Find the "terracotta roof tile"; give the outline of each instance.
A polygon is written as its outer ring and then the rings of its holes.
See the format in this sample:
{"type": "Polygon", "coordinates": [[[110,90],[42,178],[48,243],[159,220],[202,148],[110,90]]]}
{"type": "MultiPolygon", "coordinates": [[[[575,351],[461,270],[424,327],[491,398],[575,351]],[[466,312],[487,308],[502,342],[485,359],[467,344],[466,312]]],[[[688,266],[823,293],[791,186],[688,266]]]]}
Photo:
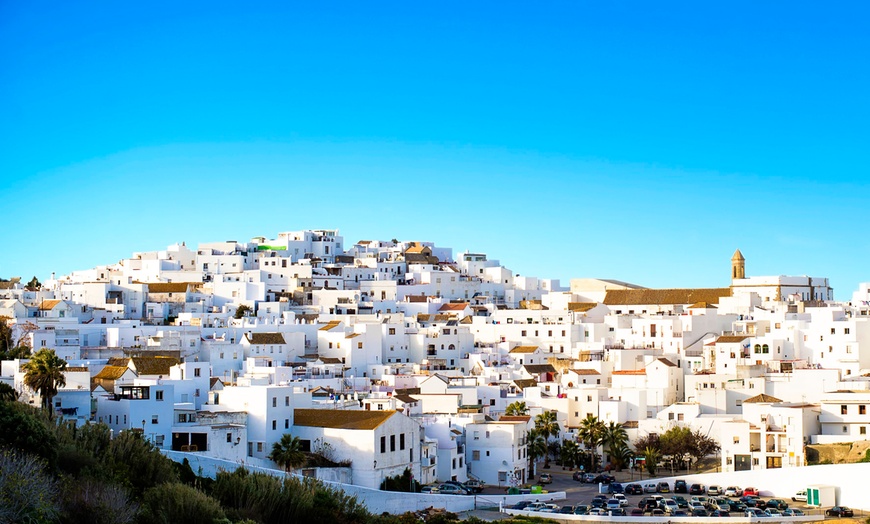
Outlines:
{"type": "Polygon", "coordinates": [[[574,312],[586,312],[594,308],[598,305],[597,303],[577,302],[568,302],[568,310],[574,312]]]}
{"type": "Polygon", "coordinates": [[[463,301],[462,303],[451,303],[443,304],[439,309],[439,311],[462,311],[469,305],[463,301]]]}
{"type": "Polygon", "coordinates": [[[283,334],[278,332],[268,332],[266,333],[246,333],[245,336],[249,343],[254,345],[277,344],[286,344],[283,334]]]}
{"type": "Polygon", "coordinates": [[[329,321],[328,323],[323,326],[319,328],[319,330],[324,331],[328,331],[340,325],[342,321],[329,321]]]}
{"type": "Polygon", "coordinates": [[[197,286],[201,286],[201,283],[191,282],[193,283],[183,282],[174,282],[170,283],[148,283],[148,293],[169,293],[173,292],[178,293],[185,293],[189,291],[191,286],[195,287],[197,286]]]}
{"type": "Polygon", "coordinates": [[[357,430],[373,430],[385,422],[398,412],[393,411],[336,410],[331,409],[294,409],[294,425],[299,426],[357,430]]]}
{"type": "Polygon", "coordinates": [[[93,377],[95,379],[113,380],[117,380],[121,378],[123,374],[127,372],[129,368],[125,366],[106,365],[102,370],[93,377]]]}
{"type": "Polygon", "coordinates": [[[538,346],[517,346],[509,351],[510,354],[529,353],[534,353],[538,348],[538,346]]]}
{"type": "Polygon", "coordinates": [[[742,404],[751,403],[779,403],[783,402],[782,400],[767,394],[761,394],[744,400],[742,404]]]}
{"type": "Polygon", "coordinates": [[[739,343],[746,339],[751,337],[744,335],[736,335],[738,336],[730,335],[721,335],[713,342],[717,344],[720,343],[739,343]]]}
{"type": "Polygon", "coordinates": [[[711,304],[718,304],[720,298],[731,296],[731,288],[713,288],[705,289],[644,289],[610,290],[605,293],[604,305],[671,305],[694,304],[700,302],[705,302],[711,304]]]}
{"type": "Polygon", "coordinates": [[[138,375],[161,375],[168,376],[171,367],[180,363],[179,359],[172,357],[158,357],[132,357],[130,358],[138,375]]]}

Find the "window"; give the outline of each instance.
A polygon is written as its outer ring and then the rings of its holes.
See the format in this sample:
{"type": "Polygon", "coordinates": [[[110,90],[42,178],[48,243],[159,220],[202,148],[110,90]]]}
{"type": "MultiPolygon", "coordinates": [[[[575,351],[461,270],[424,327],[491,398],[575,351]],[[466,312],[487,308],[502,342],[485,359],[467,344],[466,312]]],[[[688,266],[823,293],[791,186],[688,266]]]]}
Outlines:
{"type": "Polygon", "coordinates": [[[668,413],[668,420],[674,420],[674,414],[675,413],[672,412],[668,413]]]}
{"type": "Polygon", "coordinates": [[[227,443],[231,443],[232,441],[232,433],[228,432],[226,435],[226,441],[227,443]]]}
{"type": "Polygon", "coordinates": [[[679,421],[683,421],[684,419],[684,415],[683,413],[679,413],[677,419],[679,421]]]}
{"type": "Polygon", "coordinates": [[[841,415],[843,415],[847,414],[848,410],[848,406],[846,405],[841,405],[840,409],[841,415]]]}
{"type": "Polygon", "coordinates": [[[289,429],[289,419],[285,419],[285,429],[289,429]]]}
{"type": "Polygon", "coordinates": [[[740,437],[738,436],[734,436],[733,439],[733,443],[735,444],[739,444],[740,442],[740,437]]]}
{"type": "Polygon", "coordinates": [[[862,435],[866,435],[866,426],[860,426],[859,429],[859,434],[862,435]]]}
{"type": "Polygon", "coordinates": [[[861,415],[865,415],[866,413],[866,405],[859,405],[858,407],[860,416],[861,415]]]}
{"type": "Polygon", "coordinates": [[[381,436],[380,441],[380,451],[381,453],[385,453],[386,451],[386,438],[385,436],[381,436]]]}
{"type": "Polygon", "coordinates": [[[587,402],[591,402],[592,401],[592,397],[591,395],[587,395],[587,402]]]}
{"type": "Polygon", "coordinates": [[[844,328],[844,334],[850,334],[850,328],[844,328]]]}
{"type": "Polygon", "coordinates": [[[289,396],[285,396],[285,406],[290,406],[290,398],[289,396]]]}
{"type": "Polygon", "coordinates": [[[276,430],[277,428],[277,420],[273,420],[272,423],[272,430],[276,430]]]}
{"type": "Polygon", "coordinates": [[[363,344],[362,342],[358,342],[358,349],[362,349],[363,348],[363,344]]]}
{"type": "Polygon", "coordinates": [[[163,393],[165,393],[161,390],[159,390],[155,392],[155,399],[158,401],[163,401],[163,393]]]}
{"type": "Polygon", "coordinates": [[[479,461],[480,459],[480,451],[478,450],[473,450],[472,455],[472,460],[475,461],[479,461]]]}
{"type": "Polygon", "coordinates": [[[264,443],[262,442],[257,442],[257,452],[262,453],[264,448],[264,443]]]}
{"type": "Polygon", "coordinates": [[[847,433],[848,431],[848,427],[845,425],[842,426],[842,431],[843,433],[847,433]]]}
{"type": "Polygon", "coordinates": [[[399,444],[400,448],[400,450],[404,450],[405,448],[405,434],[400,434],[399,444]]]}
{"type": "Polygon", "coordinates": [[[522,330],[520,335],[525,337],[527,335],[527,331],[526,330],[522,330]]]}
{"type": "Polygon", "coordinates": [[[490,438],[490,431],[486,431],[485,434],[485,438],[490,438]]]}
{"type": "Polygon", "coordinates": [[[152,424],[158,424],[158,415],[152,415],[152,424]]]}
{"type": "Polygon", "coordinates": [[[272,400],[272,407],[276,407],[277,405],[277,397],[273,397],[272,400]]]}

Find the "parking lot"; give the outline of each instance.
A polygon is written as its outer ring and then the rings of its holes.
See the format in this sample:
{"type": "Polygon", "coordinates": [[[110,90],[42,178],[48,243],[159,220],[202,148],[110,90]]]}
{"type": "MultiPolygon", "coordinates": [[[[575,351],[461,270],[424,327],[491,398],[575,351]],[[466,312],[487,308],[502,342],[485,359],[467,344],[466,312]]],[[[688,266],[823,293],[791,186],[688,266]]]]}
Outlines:
{"type": "MultiPolygon", "coordinates": [[[[556,467],[548,470],[538,470],[539,474],[546,472],[552,476],[552,483],[542,486],[545,490],[555,492],[562,491],[566,492],[566,499],[554,502],[561,506],[573,506],[579,504],[590,504],[595,496],[599,494],[599,485],[579,482],[572,479],[573,472],[556,467]]],[[[668,498],[679,495],[688,500],[694,495],[687,493],[673,493],[673,483],[669,482],[670,493],[646,493],[634,495],[625,494],[628,503],[626,510],[637,507],[642,498],[656,494],[668,498]]],[[[759,497],[766,502],[772,498],[777,498],[788,504],[788,508],[801,510],[806,515],[823,515],[826,508],[819,509],[807,507],[804,501],[792,501],[790,497],[759,497]]],[[[614,477],[624,486],[634,482],[643,486],[649,483],[659,483],[657,479],[650,479],[646,476],[624,472],[617,472],[614,477]]],[[[505,488],[487,487],[484,493],[501,494],[505,493],[505,488]]],[[[855,520],[863,521],[866,516],[865,512],[855,509],[854,514],[855,520]]],[[[534,494],[529,494],[527,500],[536,501],[534,494]]],[[[714,498],[728,498],[732,500],[737,500],[732,497],[725,497],[720,495],[714,498]]],[[[744,516],[732,512],[731,516],[744,516]]],[[[842,521],[849,521],[849,519],[842,519],[842,521]]],[[[721,486],[723,490],[727,486],[721,486]]]]}

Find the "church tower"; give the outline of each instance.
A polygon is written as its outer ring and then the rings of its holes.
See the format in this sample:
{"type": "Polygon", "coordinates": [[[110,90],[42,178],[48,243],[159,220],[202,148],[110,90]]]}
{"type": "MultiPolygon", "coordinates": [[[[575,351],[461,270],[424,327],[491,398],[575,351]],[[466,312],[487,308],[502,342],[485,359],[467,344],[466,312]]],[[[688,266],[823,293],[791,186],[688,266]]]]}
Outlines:
{"type": "Polygon", "coordinates": [[[745,278],[745,259],[739,249],[737,249],[731,259],[731,265],[732,269],[731,276],[732,280],[745,278]]]}

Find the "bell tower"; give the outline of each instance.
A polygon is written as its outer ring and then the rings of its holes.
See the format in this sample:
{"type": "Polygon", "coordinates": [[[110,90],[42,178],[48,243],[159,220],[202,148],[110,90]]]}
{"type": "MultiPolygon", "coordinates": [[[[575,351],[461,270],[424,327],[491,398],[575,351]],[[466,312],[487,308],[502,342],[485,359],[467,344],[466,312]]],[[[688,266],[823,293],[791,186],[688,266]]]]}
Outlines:
{"type": "Polygon", "coordinates": [[[732,280],[745,278],[745,259],[739,249],[737,249],[731,259],[731,269],[732,267],[731,276],[732,280]]]}

